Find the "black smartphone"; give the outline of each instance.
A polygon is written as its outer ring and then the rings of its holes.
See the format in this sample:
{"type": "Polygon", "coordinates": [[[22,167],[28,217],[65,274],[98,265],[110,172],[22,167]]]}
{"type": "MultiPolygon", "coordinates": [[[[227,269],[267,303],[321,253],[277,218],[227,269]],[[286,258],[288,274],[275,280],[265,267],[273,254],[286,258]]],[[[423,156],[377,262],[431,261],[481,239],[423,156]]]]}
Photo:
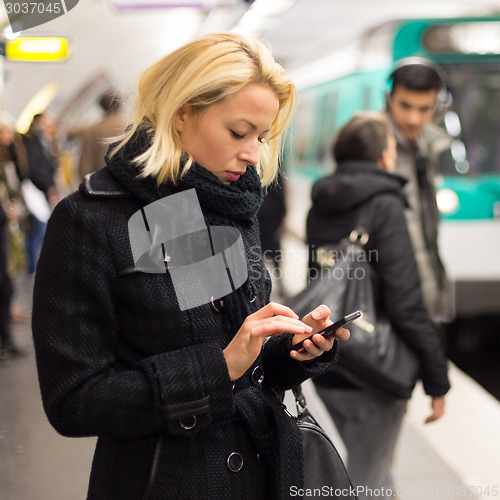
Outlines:
{"type": "Polygon", "coordinates": [[[304,341],[309,339],[316,334],[320,334],[327,337],[335,332],[339,328],[355,320],[362,316],[361,311],[356,311],[352,313],[345,316],[322,330],[316,332],[309,337],[300,342],[296,344],[292,345],[290,350],[300,350],[303,346],[304,341]]]}

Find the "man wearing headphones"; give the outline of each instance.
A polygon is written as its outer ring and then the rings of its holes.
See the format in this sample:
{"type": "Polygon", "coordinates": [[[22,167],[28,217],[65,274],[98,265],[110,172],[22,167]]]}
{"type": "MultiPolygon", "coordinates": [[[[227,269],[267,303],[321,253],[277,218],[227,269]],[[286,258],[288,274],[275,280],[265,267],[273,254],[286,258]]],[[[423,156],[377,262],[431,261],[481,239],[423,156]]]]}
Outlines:
{"type": "Polygon", "coordinates": [[[406,211],[407,223],[412,242],[420,276],[424,302],[431,316],[436,323],[448,322],[452,315],[451,296],[444,268],[438,252],[438,229],[439,215],[437,207],[434,182],[437,171],[437,166],[439,155],[450,147],[451,139],[444,130],[432,123],[442,116],[451,103],[451,97],[446,84],[446,75],[442,69],[424,58],[413,57],[400,60],[389,77],[390,91],[386,95],[387,110],[395,129],[398,156],[396,172],[408,179],[405,190],[411,208],[406,211]]]}

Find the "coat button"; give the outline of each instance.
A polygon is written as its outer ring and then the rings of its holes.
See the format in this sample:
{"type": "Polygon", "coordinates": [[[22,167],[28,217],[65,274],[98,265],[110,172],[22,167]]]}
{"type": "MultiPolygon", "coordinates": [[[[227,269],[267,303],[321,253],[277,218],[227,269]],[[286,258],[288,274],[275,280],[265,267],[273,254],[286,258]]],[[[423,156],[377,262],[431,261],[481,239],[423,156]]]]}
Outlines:
{"type": "Polygon", "coordinates": [[[210,305],[214,311],[219,313],[220,312],[223,310],[224,306],[224,302],[222,299],[214,300],[213,296],[212,295],[210,305]]]}
{"type": "Polygon", "coordinates": [[[195,427],[197,423],[197,420],[195,415],[193,415],[193,416],[180,419],[180,425],[183,429],[188,430],[189,430],[195,427]]]}
{"type": "Polygon", "coordinates": [[[255,385],[259,385],[263,382],[264,378],[264,371],[262,367],[258,366],[256,366],[253,370],[251,375],[252,381],[255,385]]]}
{"type": "Polygon", "coordinates": [[[238,472],[242,469],[244,461],[242,455],[236,452],[232,452],[229,456],[227,460],[227,465],[230,471],[234,472],[238,472]]]}

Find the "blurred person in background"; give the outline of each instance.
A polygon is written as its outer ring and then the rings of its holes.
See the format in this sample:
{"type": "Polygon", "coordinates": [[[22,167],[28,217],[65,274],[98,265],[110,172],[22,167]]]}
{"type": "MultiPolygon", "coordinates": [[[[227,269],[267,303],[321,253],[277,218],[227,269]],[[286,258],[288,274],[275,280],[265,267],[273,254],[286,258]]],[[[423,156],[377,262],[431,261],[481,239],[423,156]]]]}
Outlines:
{"type": "MultiPolygon", "coordinates": [[[[54,145],[54,141],[50,134],[53,129],[53,125],[44,113],[35,115],[28,131],[23,137],[23,142],[26,149],[29,171],[28,178],[35,187],[44,194],[51,210],[59,200],[55,179],[55,173],[57,166],[57,149],[54,145]]],[[[30,230],[26,236],[26,247],[28,255],[28,272],[32,275],[35,271],[37,262],[45,231],[46,221],[35,209],[31,209],[31,219],[30,230]]],[[[44,213],[46,207],[41,207],[44,213]]]]}
{"type": "Polygon", "coordinates": [[[436,200],[435,181],[439,156],[450,147],[452,139],[444,130],[432,122],[441,118],[451,103],[451,96],[446,85],[446,76],[443,70],[426,59],[415,57],[410,57],[397,62],[395,68],[389,77],[390,91],[386,96],[386,108],[394,129],[397,145],[398,158],[395,171],[408,180],[404,188],[409,204],[406,216],[409,231],[421,280],[424,302],[430,315],[437,324],[449,323],[453,316],[450,288],[444,267],[439,254],[438,243],[438,232],[439,214],[436,200]]]}
{"type": "Polygon", "coordinates": [[[9,276],[7,268],[8,256],[8,238],[7,233],[8,217],[0,203],[0,361],[18,356],[22,353],[13,344],[11,333],[10,306],[13,293],[12,281],[9,276]]]}
{"type": "MultiPolygon", "coordinates": [[[[381,313],[388,318],[395,332],[419,358],[421,377],[425,391],[431,398],[431,413],[425,422],[433,422],[444,414],[445,395],[449,389],[446,360],[440,346],[435,327],[424,306],[418,272],[409,236],[404,213],[407,203],[403,190],[405,179],[394,173],[396,158],[396,142],[389,122],[385,115],[375,112],[359,112],[339,132],[332,148],[332,154],[337,164],[335,174],[317,181],[312,190],[312,207],[307,218],[307,236],[309,245],[316,248],[347,238],[356,226],[361,208],[370,202],[371,212],[366,230],[369,235],[365,248],[366,256],[377,256],[369,261],[376,277],[374,287],[381,313]]],[[[391,469],[394,452],[408,400],[397,397],[375,384],[369,385],[353,373],[346,377],[333,366],[329,372],[314,379],[317,391],[332,416],[348,452],[348,471],[354,485],[374,489],[394,490],[391,469]]],[[[310,264],[312,268],[318,265],[314,260],[310,264]]],[[[380,495],[382,499],[389,500],[389,496],[380,495]]],[[[361,493],[360,500],[368,498],[361,493]]]]}
{"type": "Polygon", "coordinates": [[[14,118],[5,111],[0,111],[0,118],[0,248],[0,358],[4,359],[22,354],[20,350],[14,346],[11,336],[10,320],[21,321],[26,318],[26,313],[18,306],[13,303],[15,286],[13,281],[20,273],[26,269],[27,261],[25,247],[25,239],[23,229],[27,221],[27,212],[21,190],[21,178],[26,169],[26,154],[20,137],[15,134],[14,118]]]}
{"type": "Polygon", "coordinates": [[[80,156],[78,169],[81,178],[88,174],[105,167],[105,162],[104,158],[109,145],[105,140],[110,138],[115,137],[123,133],[127,125],[127,121],[122,111],[122,103],[119,96],[114,92],[107,92],[100,97],[99,104],[103,111],[104,115],[103,119],[95,125],[85,130],[82,135],[80,156]]]}
{"type": "Polygon", "coordinates": [[[28,174],[27,158],[21,135],[16,133],[14,119],[9,113],[3,110],[0,114],[0,201],[8,217],[7,238],[9,250],[8,261],[8,274],[14,281],[14,293],[11,306],[11,317],[14,322],[20,322],[25,320],[27,315],[24,309],[16,303],[16,291],[19,285],[19,281],[27,267],[27,255],[25,245],[25,235],[29,228],[29,214],[23,196],[21,183],[28,174]]]}

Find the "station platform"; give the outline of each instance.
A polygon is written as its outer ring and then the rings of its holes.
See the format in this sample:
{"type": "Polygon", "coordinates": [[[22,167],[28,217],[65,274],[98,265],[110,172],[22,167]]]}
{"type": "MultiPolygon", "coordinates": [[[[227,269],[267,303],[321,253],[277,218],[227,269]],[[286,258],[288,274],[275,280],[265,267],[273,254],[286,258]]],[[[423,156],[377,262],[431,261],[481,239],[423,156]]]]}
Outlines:
{"type": "MultiPolygon", "coordinates": [[[[394,472],[399,500],[462,498],[492,500],[500,494],[500,403],[460,370],[451,364],[450,371],[452,386],[448,399],[446,416],[434,424],[424,425],[423,421],[429,412],[429,399],[423,393],[421,387],[417,387],[408,409],[394,462],[394,472]]],[[[39,392],[29,319],[14,326],[14,338],[25,353],[24,357],[0,361],[0,500],[85,500],[95,438],[65,438],[58,435],[48,422],[43,411],[39,392]]],[[[306,383],[304,389],[310,409],[335,442],[341,453],[345,451],[332,422],[310,383],[306,383]]],[[[20,285],[18,303],[30,311],[32,280],[26,279],[20,285]]]]}

